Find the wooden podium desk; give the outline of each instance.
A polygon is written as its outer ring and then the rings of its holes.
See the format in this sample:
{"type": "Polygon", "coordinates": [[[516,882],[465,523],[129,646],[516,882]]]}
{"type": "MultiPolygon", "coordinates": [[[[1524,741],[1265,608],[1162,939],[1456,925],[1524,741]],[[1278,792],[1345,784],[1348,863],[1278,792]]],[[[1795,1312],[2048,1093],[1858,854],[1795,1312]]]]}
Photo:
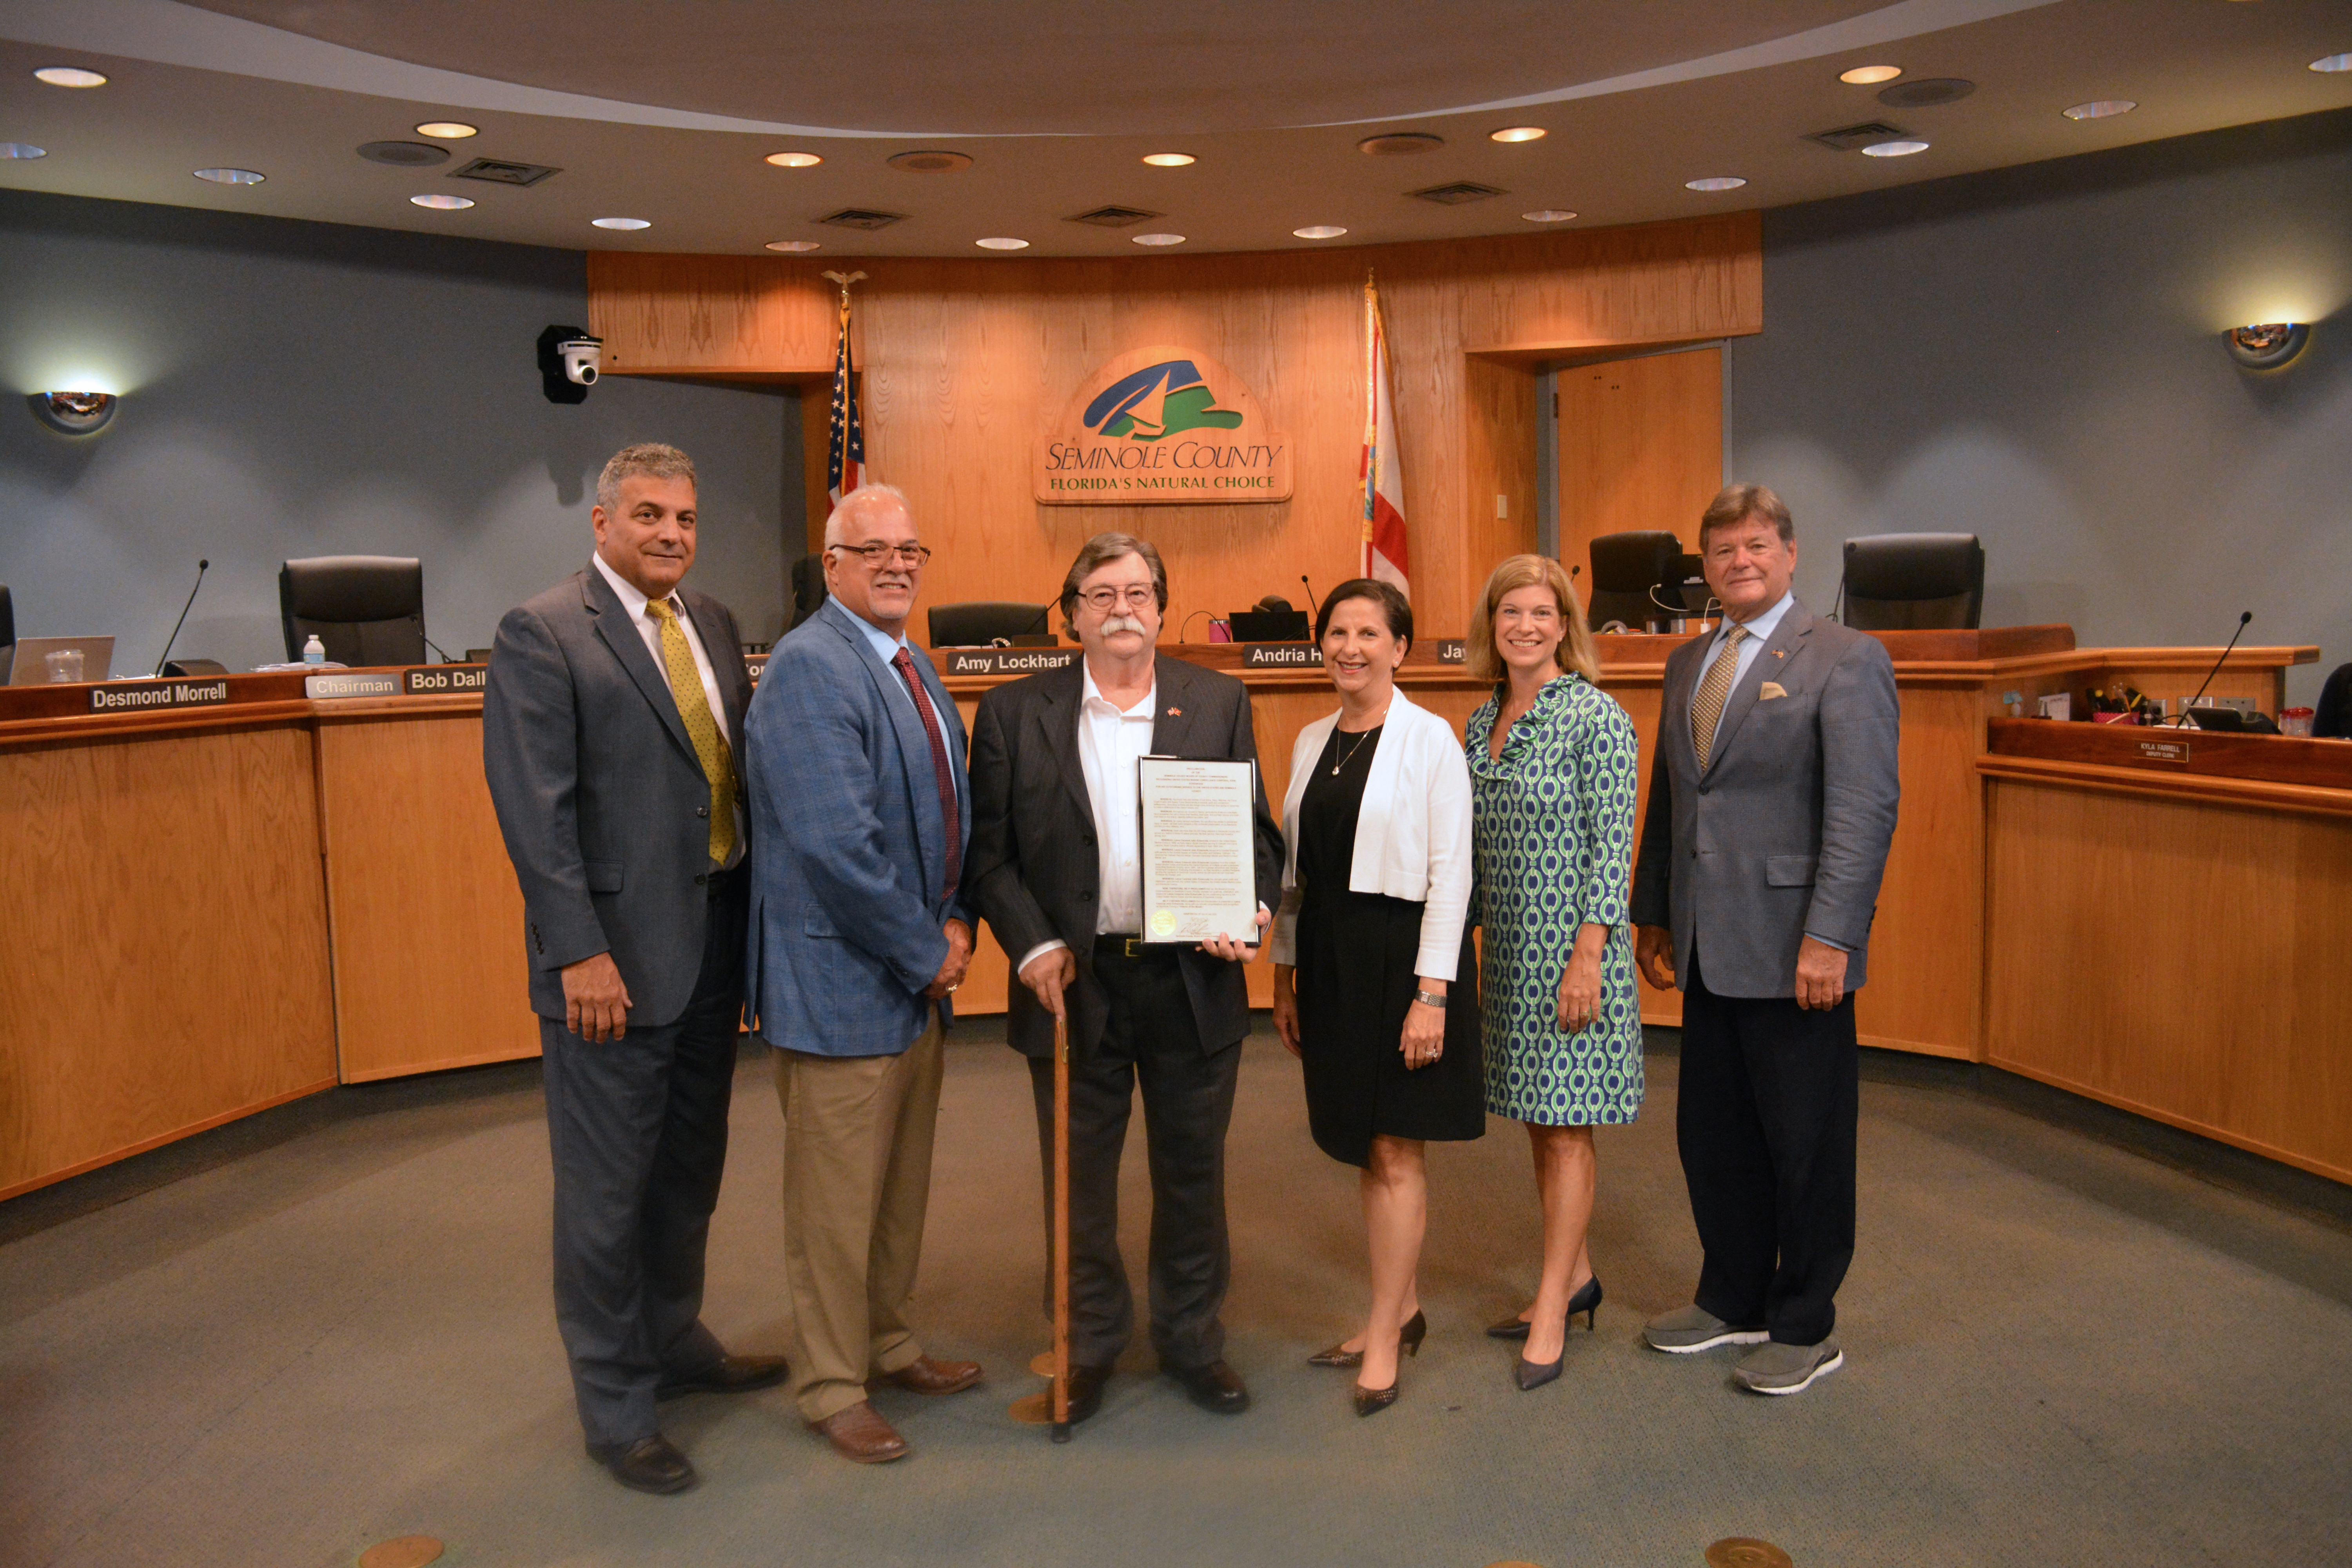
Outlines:
{"type": "Polygon", "coordinates": [[[2352,1181],[2352,742],[2001,719],[1977,769],[1987,782],[1987,1060],[1995,1065],[2344,1181],[2352,1181]]]}
{"type": "MultiPolygon", "coordinates": [[[[2069,691],[2081,712],[2089,689],[2126,682],[2154,697],[2186,698],[2211,668],[2220,649],[2079,649],[2066,626],[1877,634],[1894,658],[1903,722],[1900,762],[1903,799],[1872,944],[1872,981],[1858,996],[1859,1034],[1870,1045],[1970,1059],[1982,1058],[1983,786],[1975,768],[1990,719],[2003,713],[2011,694],[2030,713],[2042,695],[2069,691]]],[[[1244,647],[1227,644],[1163,646],[1161,653],[1236,674],[1250,687],[1267,795],[1277,805],[1287,784],[1291,747],[1303,726],[1334,709],[1337,698],[1321,668],[1243,669],[1244,647]]],[[[1641,738],[1641,785],[1645,801],[1666,657],[1689,636],[1601,635],[1595,638],[1606,689],[1626,708],[1641,738]]],[[[1410,696],[1460,728],[1489,694],[1458,665],[1439,662],[1444,639],[1425,638],[1413,648],[1398,679],[1410,696]]],[[[2235,649],[2211,689],[2215,696],[2246,696],[2275,711],[2286,665],[2315,659],[2316,649],[2235,649]]],[[[984,931],[971,975],[957,996],[961,1011],[990,1014],[1004,1007],[1007,962],[984,931]]],[[[944,652],[936,656],[968,723],[982,691],[1013,676],[955,675],[944,652]]],[[[1641,987],[1644,1020],[1671,1026],[1681,1022],[1680,996],[1641,987]]],[[[1271,966],[1262,955],[1250,973],[1253,1005],[1270,1002],[1271,966]]]]}
{"type": "MultiPolygon", "coordinates": [[[[533,1055],[538,1033],[528,1005],[520,895],[495,826],[480,764],[480,697],[463,693],[309,701],[299,673],[225,677],[226,700],[205,705],[93,710],[93,692],[124,693],[142,683],[0,689],[0,784],[11,808],[0,829],[0,891],[18,934],[0,951],[0,1198],[331,1085],[533,1055]]],[[[1903,705],[1903,806],[1874,943],[1874,980],[1861,996],[1861,1031],[1869,1043],[1975,1058],[1983,1057],[1985,727],[2012,690],[2021,700],[2125,679],[2157,696],[2185,696],[2203,677],[2213,649],[2076,649],[2067,627],[1886,634],[1903,705]]],[[[1243,669],[1243,647],[1183,644],[1165,653],[1238,673],[1250,686],[1268,795],[1281,798],[1295,735],[1337,703],[1319,667],[1243,669]]],[[[1634,718],[1646,781],[1664,658],[1684,637],[1600,637],[1604,684],[1634,718]]],[[[1425,638],[1400,676],[1411,695],[1459,728],[1487,694],[1425,638]]],[[[2315,649],[2237,649],[2213,689],[2276,708],[2283,669],[2315,649]]],[[[1003,1010],[1007,963],[983,927],[981,956],[957,1001],[967,1014],[1003,1010]]],[[[934,655],[965,714],[1001,676],[955,673],[956,655],[934,655]]],[[[1646,1018],[1677,1023],[1679,997],[1643,990],[1646,1018]]],[[[1269,1000],[1271,966],[1263,957],[1251,972],[1253,1000],[1269,1000]]]]}
{"type": "Polygon", "coordinates": [[[0,1198],[337,1083],[535,1054],[538,1036],[527,1002],[520,894],[496,831],[481,766],[478,695],[310,701],[298,673],[225,677],[226,702],[92,712],[93,692],[136,695],[147,681],[0,689],[0,794],[11,805],[0,833],[0,891],[16,934],[0,952],[0,1198]]]}

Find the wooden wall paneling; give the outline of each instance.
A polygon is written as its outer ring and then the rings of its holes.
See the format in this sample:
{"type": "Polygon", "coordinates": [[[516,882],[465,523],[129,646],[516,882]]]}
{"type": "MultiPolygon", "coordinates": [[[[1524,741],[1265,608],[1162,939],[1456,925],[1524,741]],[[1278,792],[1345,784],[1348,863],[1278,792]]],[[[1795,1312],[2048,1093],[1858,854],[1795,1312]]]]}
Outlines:
{"type": "Polygon", "coordinates": [[[19,804],[1,830],[0,900],[19,915],[12,940],[0,947],[0,1199],[333,1084],[334,1049],[315,792],[308,733],[289,724],[34,746],[0,752],[0,797],[19,804]]]}
{"type": "Polygon", "coordinates": [[[320,715],[317,730],[341,1079],[352,1082],[538,1055],[539,1031],[529,1004],[521,897],[500,837],[482,770],[479,707],[460,702],[446,711],[320,715]]]}
{"type": "Polygon", "coordinates": [[[1987,893],[1987,1059],[1999,1066],[2348,1182],[2352,1175],[2352,974],[2341,959],[2352,938],[2352,820],[1997,779],[1990,786],[1987,893]]]}
{"type": "Polygon", "coordinates": [[[1235,608],[1271,590],[1291,596],[1301,571],[1324,585],[1355,573],[1360,552],[1359,472],[1363,416],[1361,291],[1366,267],[1376,268],[1392,339],[1415,588],[1426,636],[1459,635],[1486,566],[1533,537],[1534,388],[1514,344],[1556,359],[1565,345],[1642,344],[1760,331],[1759,221],[1746,214],[1676,224],[1402,247],[1118,260],[790,258],[591,254],[591,327],[605,337],[609,373],[803,378],[830,370],[836,296],[823,269],[861,268],[855,333],[873,477],[905,487],[937,554],[919,604],[1047,597],[1085,536],[1112,527],[1150,536],[1167,557],[1177,613],[1235,608]],[[1189,344],[1223,361],[1249,384],[1297,447],[1297,491],[1287,503],[1186,508],[1049,507],[1031,499],[1024,472],[1032,442],[1085,375],[1118,353],[1160,341],[1189,344]],[[1492,518],[1495,493],[1514,497],[1508,528],[1492,518]]]}
{"type": "Polygon", "coordinates": [[[1561,559],[1591,569],[1590,542],[1605,533],[1642,530],[1671,531],[1695,552],[1698,519],[1721,486],[1723,456],[1721,350],[1710,347],[1564,369],[1558,376],[1559,508],[1561,559]]]}
{"type": "Polygon", "coordinates": [[[1864,1044],[1966,1059],[1980,1059],[1979,1000],[1982,968],[1982,786],[1973,764],[1982,749],[1984,723],[1977,693],[1967,689],[1898,688],[1901,709],[1900,772],[1902,796],[1870,942],[1870,980],[1856,995],[1857,1031],[1864,1044]]]}

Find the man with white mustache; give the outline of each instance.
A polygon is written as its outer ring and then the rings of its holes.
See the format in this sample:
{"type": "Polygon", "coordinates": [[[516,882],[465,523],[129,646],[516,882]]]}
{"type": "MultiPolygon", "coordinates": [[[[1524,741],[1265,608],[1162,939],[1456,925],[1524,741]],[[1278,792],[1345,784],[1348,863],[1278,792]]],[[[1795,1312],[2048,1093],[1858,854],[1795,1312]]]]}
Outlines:
{"type": "Polygon", "coordinates": [[[1134,1304],[1117,1241],[1118,1168],[1136,1088],[1144,1100],[1153,1198],[1149,1292],[1150,1338],[1160,1364],[1203,1409],[1237,1415],[1250,1403],[1246,1385],[1224,1361],[1221,1310],[1230,1277],[1223,1155],[1250,1012],[1244,973],[1279,893],[1283,841],[1260,787],[1255,803],[1258,927],[1188,948],[1142,942],[1138,758],[1145,754],[1255,761],[1250,698],[1239,679],[1154,654],[1169,595],[1164,567],[1150,542],[1110,532],[1088,541],[1065,577],[1060,609],[1085,653],[1081,662],[994,689],[978,705],[971,773],[973,820],[967,887],[1020,975],[1009,1000],[1009,1042],[1029,1058],[1045,1164],[1052,1168],[1054,1019],[1067,1017],[1071,1066],[1071,1420],[1097,1411],[1106,1378],[1133,1333],[1134,1304]]]}

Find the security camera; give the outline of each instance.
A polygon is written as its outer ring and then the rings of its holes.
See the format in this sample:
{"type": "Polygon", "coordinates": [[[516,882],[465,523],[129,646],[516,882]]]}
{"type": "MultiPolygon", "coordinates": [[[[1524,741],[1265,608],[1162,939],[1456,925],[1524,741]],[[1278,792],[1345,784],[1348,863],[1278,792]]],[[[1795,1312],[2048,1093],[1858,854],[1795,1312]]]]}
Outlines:
{"type": "Polygon", "coordinates": [[[600,375],[602,340],[576,324],[551,324],[538,336],[537,360],[546,397],[551,403],[575,405],[583,401],[600,375]]]}

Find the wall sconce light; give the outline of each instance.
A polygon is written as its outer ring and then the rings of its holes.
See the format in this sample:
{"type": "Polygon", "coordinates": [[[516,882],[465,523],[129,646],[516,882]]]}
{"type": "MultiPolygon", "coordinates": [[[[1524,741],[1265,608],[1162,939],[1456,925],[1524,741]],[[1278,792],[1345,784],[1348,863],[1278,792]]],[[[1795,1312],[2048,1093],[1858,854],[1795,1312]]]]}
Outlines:
{"type": "Polygon", "coordinates": [[[28,401],[37,418],[49,428],[70,437],[94,434],[107,426],[115,415],[119,400],[112,393],[54,391],[31,394],[28,401]]]}
{"type": "Polygon", "coordinates": [[[2310,329],[2305,323],[2269,323],[2239,327],[2223,333],[2229,353],[2239,364],[2252,369],[2271,370],[2284,367],[2297,357],[2307,345],[2310,329]]]}

